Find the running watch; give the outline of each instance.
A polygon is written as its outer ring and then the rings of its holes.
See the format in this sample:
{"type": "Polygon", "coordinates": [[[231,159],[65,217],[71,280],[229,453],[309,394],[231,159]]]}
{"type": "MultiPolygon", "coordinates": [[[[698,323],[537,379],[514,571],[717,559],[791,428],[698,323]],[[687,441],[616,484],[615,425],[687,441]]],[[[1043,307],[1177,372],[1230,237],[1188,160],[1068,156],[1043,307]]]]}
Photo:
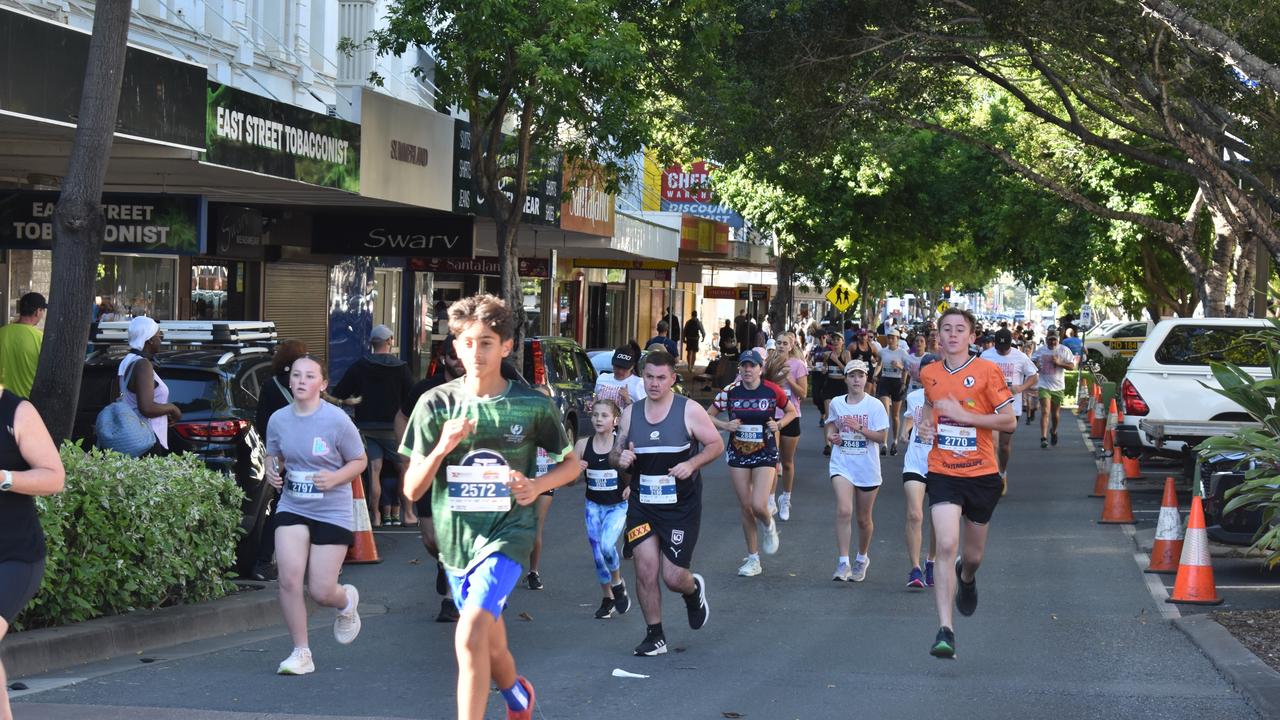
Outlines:
{"type": "Polygon", "coordinates": [[[3,475],[3,479],[0,483],[0,492],[6,492],[10,491],[13,485],[12,472],[8,470],[0,471],[3,475]]]}

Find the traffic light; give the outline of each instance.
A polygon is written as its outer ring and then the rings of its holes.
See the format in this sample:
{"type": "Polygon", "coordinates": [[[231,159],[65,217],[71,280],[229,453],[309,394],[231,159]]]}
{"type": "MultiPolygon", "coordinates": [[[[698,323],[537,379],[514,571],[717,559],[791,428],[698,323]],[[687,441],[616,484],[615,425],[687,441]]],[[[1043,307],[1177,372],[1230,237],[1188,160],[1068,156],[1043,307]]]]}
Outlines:
{"type": "Polygon", "coordinates": [[[950,299],[952,290],[952,287],[949,283],[943,286],[942,295],[943,299],[950,299]]]}

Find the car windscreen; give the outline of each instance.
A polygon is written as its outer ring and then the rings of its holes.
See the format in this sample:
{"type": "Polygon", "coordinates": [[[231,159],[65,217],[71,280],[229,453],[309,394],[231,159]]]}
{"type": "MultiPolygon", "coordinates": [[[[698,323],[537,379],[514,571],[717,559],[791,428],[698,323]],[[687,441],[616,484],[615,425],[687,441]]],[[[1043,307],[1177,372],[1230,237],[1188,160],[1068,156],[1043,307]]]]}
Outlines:
{"type": "Polygon", "coordinates": [[[1259,331],[1259,327],[1248,327],[1179,325],[1170,329],[1169,333],[1155,353],[1155,362],[1164,365],[1206,365],[1211,362],[1229,362],[1241,367],[1258,367],[1267,365],[1267,355],[1263,343],[1247,337],[1259,331]]]}
{"type": "Polygon", "coordinates": [[[226,396],[220,377],[211,373],[163,368],[157,371],[169,390],[169,400],[185,413],[216,411],[224,411],[228,408],[226,396]]]}

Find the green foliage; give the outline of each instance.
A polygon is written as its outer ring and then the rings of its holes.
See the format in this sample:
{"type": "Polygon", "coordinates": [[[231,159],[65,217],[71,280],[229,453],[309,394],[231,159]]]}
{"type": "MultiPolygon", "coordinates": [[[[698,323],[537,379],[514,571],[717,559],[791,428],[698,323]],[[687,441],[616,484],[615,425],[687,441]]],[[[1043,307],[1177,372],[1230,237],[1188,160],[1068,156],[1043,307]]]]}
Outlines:
{"type": "Polygon", "coordinates": [[[1110,381],[1118,383],[1123,379],[1127,371],[1127,368],[1132,358],[1116,354],[1110,357],[1106,357],[1101,360],[1099,364],[1099,373],[1110,381]]]}
{"type": "Polygon", "coordinates": [[[1226,493],[1228,500],[1224,513],[1241,508],[1258,509],[1262,514],[1262,523],[1251,549],[1264,553],[1269,567],[1280,565],[1280,523],[1275,523],[1280,512],[1280,417],[1276,411],[1276,403],[1280,395],[1280,320],[1271,319],[1271,326],[1247,337],[1244,341],[1260,343],[1265,349],[1270,378],[1259,380],[1232,363],[1212,363],[1211,368],[1215,378],[1221,387],[1212,389],[1243,407],[1262,427],[1255,429],[1247,429],[1231,435],[1209,438],[1196,447],[1201,456],[1207,458],[1223,453],[1242,453],[1246,456],[1242,464],[1247,464],[1244,482],[1226,493]]]}
{"type": "Polygon", "coordinates": [[[222,597],[234,588],[225,571],[234,564],[240,528],[242,493],[232,477],[208,469],[196,456],[188,454],[137,459],[101,449],[86,451],[68,441],[59,452],[66,470],[66,489],[58,495],[36,499],[49,550],[42,590],[19,618],[23,628],[54,626],[140,609],[149,609],[222,597]]]}

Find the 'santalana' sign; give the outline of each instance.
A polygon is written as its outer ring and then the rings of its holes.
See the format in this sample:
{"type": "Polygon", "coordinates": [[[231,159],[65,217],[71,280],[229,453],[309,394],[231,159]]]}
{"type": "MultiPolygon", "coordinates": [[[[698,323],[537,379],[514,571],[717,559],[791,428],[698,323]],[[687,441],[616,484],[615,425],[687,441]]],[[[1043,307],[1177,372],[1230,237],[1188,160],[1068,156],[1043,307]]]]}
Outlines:
{"type": "MultiPolygon", "coordinates": [[[[107,194],[103,195],[102,208],[105,220],[103,251],[115,252],[181,254],[194,255],[202,252],[198,230],[201,226],[201,200],[194,196],[107,194]]],[[[19,249],[52,249],[54,233],[53,213],[60,194],[54,192],[13,191],[0,193],[0,247],[19,249]]]]}
{"type": "Polygon", "coordinates": [[[447,214],[383,214],[319,215],[315,217],[312,244],[313,252],[351,256],[374,256],[471,258],[474,253],[473,221],[471,217],[447,214]]]}
{"type": "Polygon", "coordinates": [[[350,122],[282,103],[210,81],[207,94],[206,147],[205,159],[209,162],[318,185],[355,192],[359,191],[360,145],[360,126],[350,122]]]}
{"type": "MultiPolygon", "coordinates": [[[[414,271],[496,276],[500,274],[500,265],[497,257],[480,257],[464,259],[433,257],[414,257],[407,261],[408,268],[414,271]]],[[[518,274],[523,278],[546,278],[550,275],[549,260],[542,258],[520,258],[518,262],[518,274]]]]}

